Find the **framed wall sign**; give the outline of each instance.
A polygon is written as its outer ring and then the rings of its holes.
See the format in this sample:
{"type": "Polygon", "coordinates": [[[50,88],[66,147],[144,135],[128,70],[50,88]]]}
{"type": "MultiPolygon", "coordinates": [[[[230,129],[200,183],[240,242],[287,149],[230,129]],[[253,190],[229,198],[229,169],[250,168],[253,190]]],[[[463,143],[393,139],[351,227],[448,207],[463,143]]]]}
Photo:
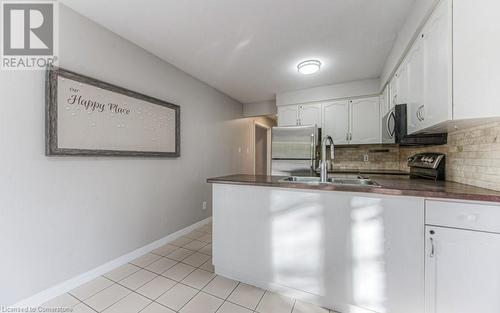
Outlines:
{"type": "Polygon", "coordinates": [[[176,105],[57,67],[52,67],[47,70],[46,83],[46,155],[51,156],[55,155],[98,156],[133,156],[156,157],[180,157],[180,107],[176,105]]]}

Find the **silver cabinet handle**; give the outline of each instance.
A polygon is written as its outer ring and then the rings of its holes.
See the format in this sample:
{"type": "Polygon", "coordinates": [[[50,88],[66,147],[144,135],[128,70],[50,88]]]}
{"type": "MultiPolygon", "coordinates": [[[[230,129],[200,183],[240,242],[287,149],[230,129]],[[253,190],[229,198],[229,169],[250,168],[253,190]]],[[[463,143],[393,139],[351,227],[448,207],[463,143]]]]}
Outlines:
{"type": "Polygon", "coordinates": [[[435,247],[434,240],[432,237],[430,238],[431,250],[429,256],[429,257],[433,258],[435,255],[435,247]]]}
{"type": "Polygon", "coordinates": [[[314,172],[315,168],[315,164],[316,150],[316,146],[315,135],[314,133],[310,136],[312,137],[311,142],[311,168],[314,172]]]}

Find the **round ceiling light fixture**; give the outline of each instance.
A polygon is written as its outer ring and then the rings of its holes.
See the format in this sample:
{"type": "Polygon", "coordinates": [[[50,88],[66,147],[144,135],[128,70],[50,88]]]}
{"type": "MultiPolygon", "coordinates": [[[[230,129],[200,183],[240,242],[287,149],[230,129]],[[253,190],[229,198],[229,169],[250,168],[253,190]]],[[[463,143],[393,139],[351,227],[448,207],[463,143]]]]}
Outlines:
{"type": "Polygon", "coordinates": [[[302,74],[307,75],[315,73],[319,71],[321,67],[321,62],[318,60],[307,60],[302,62],[297,65],[298,72],[302,74]]]}

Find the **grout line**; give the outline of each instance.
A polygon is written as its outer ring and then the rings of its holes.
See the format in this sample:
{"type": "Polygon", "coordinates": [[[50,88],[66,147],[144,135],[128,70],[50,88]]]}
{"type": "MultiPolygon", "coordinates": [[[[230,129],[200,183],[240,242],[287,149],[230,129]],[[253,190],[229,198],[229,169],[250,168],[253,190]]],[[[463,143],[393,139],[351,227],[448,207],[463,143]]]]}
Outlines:
{"type": "Polygon", "coordinates": [[[266,290],[264,290],[264,292],[261,296],[254,310],[256,313],[256,311],[258,307],[265,295],[268,291],[266,290]]]}
{"type": "Polygon", "coordinates": [[[296,305],[297,300],[296,299],[292,299],[294,300],[291,311],[289,312],[292,313],[293,313],[295,305],[296,305]]]}
{"type": "MultiPolygon", "coordinates": [[[[211,294],[203,290],[206,287],[218,276],[215,272],[212,272],[200,267],[212,260],[212,255],[206,254],[199,251],[213,242],[205,243],[207,244],[198,250],[187,249],[183,246],[171,245],[176,247],[177,249],[182,248],[189,250],[193,252],[180,261],[169,258],[166,256],[150,252],[155,255],[161,257],[146,266],[148,266],[157,261],[161,258],[165,258],[176,262],[175,264],[167,268],[160,274],[154,272],[144,267],[136,265],[132,263],[128,263],[138,268],[139,269],[124,277],[119,281],[115,281],[103,275],[100,276],[114,283],[107,287],[88,298],[88,299],[110,287],[116,284],[130,291],[127,295],[123,297],[104,309],[105,310],[114,305],[126,297],[133,293],[137,294],[151,301],[147,306],[140,310],[141,312],[154,303],[174,311],[179,312],[190,302],[201,293],[214,297],[223,301],[216,311],[217,313],[226,302],[227,302],[250,311],[252,312],[256,312],[259,305],[266,294],[271,292],[265,289],[253,310],[228,300],[229,298],[242,283],[239,280],[234,282],[238,282],[225,299],[211,294]],[[192,297],[177,311],[157,301],[159,298],[179,284],[197,290],[196,294],[192,297]],[[150,298],[136,291],[153,280],[160,276],[176,283],[173,286],[169,288],[161,294],[155,299],[150,298]],[[121,281],[143,269],[155,275],[155,277],[141,285],[135,291],[121,284],[121,281]],[[198,269],[214,275],[209,281],[200,288],[189,286],[182,281],[198,269]],[[194,268],[191,272],[179,281],[165,276],[163,274],[178,264],[182,264],[190,266],[194,268]],[[191,265],[183,262],[187,258],[197,252],[210,257],[210,258],[197,267],[191,265]]],[[[70,294],[73,297],[97,313],[97,311],[81,300],[70,294]]],[[[297,299],[291,298],[294,300],[291,312],[293,312],[297,299]]],[[[195,239],[185,244],[186,245],[195,240],[205,242],[201,240],[195,239]]]]}

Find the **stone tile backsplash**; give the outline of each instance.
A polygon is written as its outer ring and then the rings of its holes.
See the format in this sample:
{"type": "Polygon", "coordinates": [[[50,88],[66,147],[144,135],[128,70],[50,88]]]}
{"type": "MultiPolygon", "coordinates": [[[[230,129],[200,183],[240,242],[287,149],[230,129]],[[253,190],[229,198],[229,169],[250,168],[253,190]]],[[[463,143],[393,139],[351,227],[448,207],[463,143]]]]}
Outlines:
{"type": "Polygon", "coordinates": [[[440,146],[416,147],[405,147],[376,145],[352,147],[337,147],[336,152],[336,159],[332,166],[333,169],[377,169],[409,171],[407,164],[407,158],[415,153],[428,152],[438,152],[446,154],[446,174],[447,180],[494,190],[500,191],[500,122],[494,122],[472,128],[448,133],[448,144],[440,146]],[[368,162],[363,161],[364,155],[368,155],[368,162]]]}
{"type": "Polygon", "coordinates": [[[335,159],[331,166],[332,169],[337,170],[353,170],[362,169],[385,170],[398,170],[400,161],[399,154],[399,147],[395,145],[391,146],[373,145],[368,145],[364,146],[344,146],[336,148],[335,153],[335,159]],[[368,155],[368,161],[364,162],[364,156],[368,155]]]}

